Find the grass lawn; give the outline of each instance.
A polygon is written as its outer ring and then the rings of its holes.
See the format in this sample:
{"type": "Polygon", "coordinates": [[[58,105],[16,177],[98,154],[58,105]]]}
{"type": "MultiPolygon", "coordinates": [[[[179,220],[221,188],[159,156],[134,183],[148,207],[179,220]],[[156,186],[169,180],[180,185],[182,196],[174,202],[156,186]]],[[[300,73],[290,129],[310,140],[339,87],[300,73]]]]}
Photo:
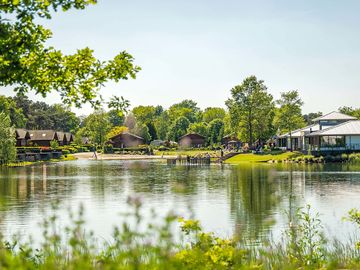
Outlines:
{"type": "Polygon", "coordinates": [[[155,151],[154,153],[155,155],[159,155],[161,156],[162,154],[170,156],[175,156],[180,155],[184,156],[188,155],[190,156],[194,156],[198,154],[205,154],[207,153],[211,155],[212,156],[220,156],[220,152],[219,150],[215,151],[207,150],[197,150],[191,149],[193,150],[187,150],[169,151],[155,151]]]}
{"type": "Polygon", "coordinates": [[[282,153],[276,152],[278,153],[268,154],[254,154],[250,153],[246,154],[240,154],[226,160],[225,163],[234,164],[242,163],[246,162],[250,163],[255,162],[267,162],[271,160],[282,160],[296,157],[302,155],[300,152],[280,152],[282,153]]]}

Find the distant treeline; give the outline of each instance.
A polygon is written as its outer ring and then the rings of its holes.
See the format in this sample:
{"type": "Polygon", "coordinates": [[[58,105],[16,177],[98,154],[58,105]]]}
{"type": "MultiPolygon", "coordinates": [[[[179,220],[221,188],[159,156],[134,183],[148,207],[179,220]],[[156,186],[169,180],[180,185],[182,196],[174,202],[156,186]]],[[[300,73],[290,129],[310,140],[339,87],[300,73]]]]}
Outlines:
{"type": "MultiPolygon", "coordinates": [[[[69,108],[62,104],[49,105],[44,102],[35,102],[30,100],[25,96],[19,94],[13,97],[0,96],[0,112],[4,112],[9,116],[14,127],[30,129],[51,129],[77,133],[78,138],[82,136],[88,137],[98,144],[103,144],[112,136],[124,131],[128,131],[144,138],[147,143],[153,140],[163,140],[178,141],[179,138],[187,133],[193,132],[205,136],[209,145],[219,144],[223,136],[232,134],[242,141],[252,144],[258,141],[265,141],[280,132],[287,132],[304,126],[311,123],[314,118],[321,116],[323,112],[316,112],[303,115],[301,110],[303,103],[298,92],[294,90],[281,93],[281,98],[277,100],[269,93],[263,81],[259,80],[254,76],[246,78],[241,84],[231,89],[231,98],[225,102],[227,108],[213,107],[208,107],[203,110],[198,107],[196,102],[188,99],[172,105],[167,109],[160,105],[154,106],[137,106],[130,110],[130,102],[122,97],[112,97],[109,102],[102,105],[107,109],[98,108],[88,116],[76,116],[69,108]]],[[[360,108],[340,107],[340,112],[360,118],[360,108]]]]}

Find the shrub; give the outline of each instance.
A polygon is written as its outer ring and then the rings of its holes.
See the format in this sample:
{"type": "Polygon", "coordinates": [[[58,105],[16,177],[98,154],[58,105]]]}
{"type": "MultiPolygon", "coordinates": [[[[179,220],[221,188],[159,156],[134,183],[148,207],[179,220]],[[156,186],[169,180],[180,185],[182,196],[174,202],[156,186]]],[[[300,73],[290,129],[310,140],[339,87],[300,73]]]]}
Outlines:
{"type": "Polygon", "coordinates": [[[62,152],[62,154],[66,156],[66,155],[70,154],[70,151],[66,149],[63,149],[62,152]]]}
{"type": "Polygon", "coordinates": [[[111,144],[106,144],[104,147],[104,153],[113,153],[114,149],[113,151],[113,145],[111,144]]]}

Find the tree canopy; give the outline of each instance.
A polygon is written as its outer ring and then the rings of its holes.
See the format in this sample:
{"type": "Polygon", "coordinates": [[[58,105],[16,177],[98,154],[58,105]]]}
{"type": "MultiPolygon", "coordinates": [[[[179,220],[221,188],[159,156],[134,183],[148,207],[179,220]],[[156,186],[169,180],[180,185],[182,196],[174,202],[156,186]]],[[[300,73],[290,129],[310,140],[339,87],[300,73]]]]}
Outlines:
{"type": "Polygon", "coordinates": [[[274,115],[274,104],[272,95],[267,92],[267,88],[262,80],[258,80],[255,76],[250,76],[243,81],[241,85],[238,85],[231,89],[231,98],[226,101],[226,104],[230,112],[231,124],[233,131],[239,135],[240,139],[248,142],[251,146],[256,139],[266,139],[272,132],[272,123],[274,115]]]}
{"type": "Polygon", "coordinates": [[[15,129],[11,126],[11,122],[10,117],[3,112],[0,112],[0,164],[7,164],[10,162],[14,161],[16,158],[16,149],[15,145],[16,141],[15,136],[15,129]]]}
{"type": "Polygon", "coordinates": [[[121,52],[112,59],[107,61],[103,61],[95,58],[90,48],[78,49],[76,53],[68,55],[57,49],[46,44],[53,33],[36,22],[40,19],[51,19],[51,15],[60,9],[64,11],[71,9],[83,9],[90,4],[95,4],[96,0],[62,0],[40,1],[10,0],[2,0],[0,7],[0,31],[1,35],[0,44],[0,86],[16,86],[15,91],[25,93],[31,90],[38,94],[44,96],[53,91],[57,91],[63,100],[64,104],[73,105],[80,107],[83,103],[89,102],[94,106],[100,105],[100,100],[98,99],[99,89],[110,80],[117,82],[123,79],[134,78],[141,67],[134,65],[134,57],[125,51],[121,52]]]}

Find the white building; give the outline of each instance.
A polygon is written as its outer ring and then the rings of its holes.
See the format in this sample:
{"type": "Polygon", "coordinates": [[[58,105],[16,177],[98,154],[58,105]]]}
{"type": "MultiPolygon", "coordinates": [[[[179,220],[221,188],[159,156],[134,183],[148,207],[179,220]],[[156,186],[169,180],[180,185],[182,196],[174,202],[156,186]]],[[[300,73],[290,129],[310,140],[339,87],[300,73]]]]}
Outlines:
{"type": "MultiPolygon", "coordinates": [[[[348,125],[343,125],[352,122],[357,122],[355,117],[344,114],[337,112],[332,112],[327,114],[320,117],[314,119],[313,124],[303,128],[278,136],[278,146],[288,150],[292,149],[295,150],[304,151],[313,150],[318,151],[325,147],[329,149],[330,144],[326,144],[325,141],[332,140],[338,140],[341,138],[334,138],[332,137],[328,138],[326,134],[322,135],[322,132],[332,130],[337,127],[346,126],[348,125]]],[[[346,129],[341,132],[339,128],[335,130],[343,135],[334,135],[337,136],[344,136],[343,140],[344,139],[348,138],[349,142],[351,140],[350,136],[356,136],[351,133],[347,134],[343,134],[351,130],[346,129]]],[[[351,131],[359,134],[360,136],[360,130],[357,130],[354,125],[351,131]]],[[[335,147],[336,143],[331,145],[332,149],[335,147]]],[[[349,147],[353,146],[354,143],[350,143],[349,147]]],[[[357,138],[353,138],[353,141],[356,142],[357,138]]],[[[347,148],[344,145],[343,148],[347,148]]]]}

